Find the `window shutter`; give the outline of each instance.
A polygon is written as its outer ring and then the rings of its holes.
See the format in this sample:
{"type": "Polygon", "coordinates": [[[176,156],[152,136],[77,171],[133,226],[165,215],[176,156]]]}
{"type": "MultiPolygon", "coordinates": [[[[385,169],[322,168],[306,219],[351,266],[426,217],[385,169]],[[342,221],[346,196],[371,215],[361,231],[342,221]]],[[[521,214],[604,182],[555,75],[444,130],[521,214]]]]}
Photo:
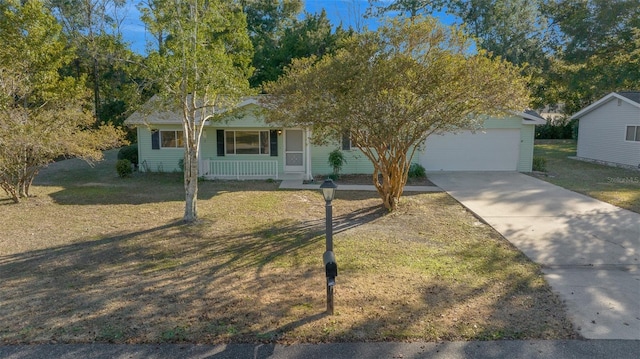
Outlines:
{"type": "Polygon", "coordinates": [[[151,135],[151,137],[152,149],[157,150],[161,149],[160,148],[160,134],[159,130],[152,130],[151,135]]]}
{"type": "Polygon", "coordinates": [[[343,132],[342,137],[342,150],[351,150],[351,143],[350,136],[349,132],[343,132]]]}
{"type": "Polygon", "coordinates": [[[225,134],[224,130],[218,129],[217,131],[216,129],[217,145],[217,156],[224,156],[225,154],[225,146],[224,142],[225,138],[225,134]]]}
{"type": "Polygon", "coordinates": [[[276,130],[270,130],[270,156],[275,157],[279,156],[278,155],[278,131],[276,130]]]}

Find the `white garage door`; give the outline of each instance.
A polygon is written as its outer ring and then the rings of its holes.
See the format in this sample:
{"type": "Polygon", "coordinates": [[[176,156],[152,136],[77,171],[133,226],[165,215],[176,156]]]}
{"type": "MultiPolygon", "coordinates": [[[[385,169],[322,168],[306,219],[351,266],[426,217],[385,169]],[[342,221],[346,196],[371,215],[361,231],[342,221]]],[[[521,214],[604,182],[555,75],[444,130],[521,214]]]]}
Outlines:
{"type": "Polygon", "coordinates": [[[421,164],[429,171],[443,170],[448,171],[516,171],[519,159],[520,129],[489,129],[482,132],[471,133],[467,131],[456,134],[432,135],[427,140],[424,152],[419,154],[421,164]]]}

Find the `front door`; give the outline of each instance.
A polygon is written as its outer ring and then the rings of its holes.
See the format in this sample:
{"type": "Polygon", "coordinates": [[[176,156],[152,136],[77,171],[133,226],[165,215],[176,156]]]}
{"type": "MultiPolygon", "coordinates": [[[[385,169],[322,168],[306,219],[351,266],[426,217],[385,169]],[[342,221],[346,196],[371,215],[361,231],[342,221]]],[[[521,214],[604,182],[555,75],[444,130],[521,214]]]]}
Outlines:
{"type": "Polygon", "coordinates": [[[296,129],[285,130],[285,161],[284,172],[304,172],[304,131],[296,129]]]}

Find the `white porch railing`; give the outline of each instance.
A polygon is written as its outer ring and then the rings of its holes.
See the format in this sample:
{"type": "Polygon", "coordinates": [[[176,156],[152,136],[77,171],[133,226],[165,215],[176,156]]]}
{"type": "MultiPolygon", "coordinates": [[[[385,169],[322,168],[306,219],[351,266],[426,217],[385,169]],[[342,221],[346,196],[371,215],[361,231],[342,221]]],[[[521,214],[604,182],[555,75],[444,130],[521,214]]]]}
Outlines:
{"type": "Polygon", "coordinates": [[[209,160],[202,160],[200,163],[200,175],[206,178],[227,179],[235,179],[239,180],[244,179],[278,179],[278,162],[275,160],[267,160],[263,161],[257,160],[233,160],[229,161],[209,160]]]}

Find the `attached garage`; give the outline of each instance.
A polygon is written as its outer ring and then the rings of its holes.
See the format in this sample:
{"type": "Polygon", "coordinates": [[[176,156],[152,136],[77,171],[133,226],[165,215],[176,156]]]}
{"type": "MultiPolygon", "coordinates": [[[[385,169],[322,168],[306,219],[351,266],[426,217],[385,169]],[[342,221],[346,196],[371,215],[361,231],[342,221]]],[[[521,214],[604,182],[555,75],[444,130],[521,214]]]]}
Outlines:
{"type": "Polygon", "coordinates": [[[424,155],[421,156],[422,166],[429,171],[516,171],[519,159],[520,129],[491,129],[477,132],[466,131],[456,134],[434,135],[427,139],[424,155]]]}
{"type": "Polygon", "coordinates": [[[501,119],[493,118],[486,120],[481,130],[475,132],[465,131],[430,136],[427,140],[424,148],[417,156],[418,162],[428,171],[510,171],[531,172],[532,166],[535,125],[544,124],[545,120],[532,110],[522,113],[517,113],[515,116],[501,119]]]}

